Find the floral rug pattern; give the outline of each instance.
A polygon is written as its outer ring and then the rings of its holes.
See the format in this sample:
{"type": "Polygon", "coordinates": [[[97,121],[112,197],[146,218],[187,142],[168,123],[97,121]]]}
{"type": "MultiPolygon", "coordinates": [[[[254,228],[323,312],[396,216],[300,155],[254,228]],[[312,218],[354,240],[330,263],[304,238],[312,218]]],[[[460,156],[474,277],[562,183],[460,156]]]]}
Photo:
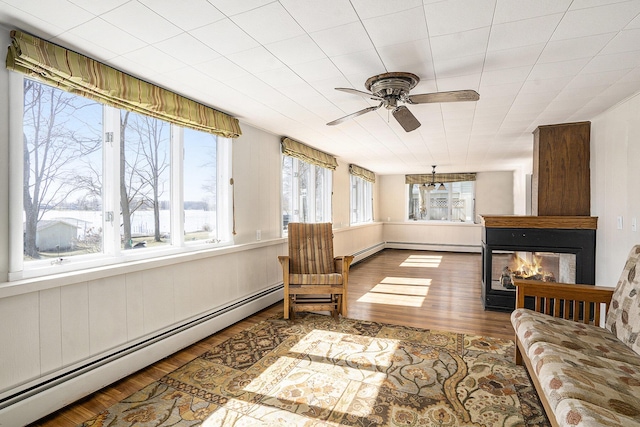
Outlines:
{"type": "Polygon", "coordinates": [[[549,426],[548,422],[524,368],[513,364],[513,341],[444,332],[311,314],[300,314],[295,321],[272,318],[245,330],[82,424],[83,427],[220,426],[443,426],[549,426]]]}

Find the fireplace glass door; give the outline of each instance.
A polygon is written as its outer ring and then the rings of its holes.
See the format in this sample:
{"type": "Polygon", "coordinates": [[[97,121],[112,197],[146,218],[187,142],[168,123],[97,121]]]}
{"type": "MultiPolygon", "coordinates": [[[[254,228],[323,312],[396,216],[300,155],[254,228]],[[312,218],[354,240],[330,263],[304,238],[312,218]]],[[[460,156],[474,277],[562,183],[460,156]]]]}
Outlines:
{"type": "Polygon", "coordinates": [[[576,283],[576,255],[571,253],[539,252],[519,251],[494,251],[492,256],[491,277],[491,290],[515,292],[514,279],[525,279],[549,282],[576,283]]]}

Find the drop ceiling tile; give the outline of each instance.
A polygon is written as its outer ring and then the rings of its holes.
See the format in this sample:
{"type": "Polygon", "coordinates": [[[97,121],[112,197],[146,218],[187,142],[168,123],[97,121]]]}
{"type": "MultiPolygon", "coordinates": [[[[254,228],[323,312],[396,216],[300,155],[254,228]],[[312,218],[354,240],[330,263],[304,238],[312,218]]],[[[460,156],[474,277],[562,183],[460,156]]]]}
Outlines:
{"type": "Polygon", "coordinates": [[[640,13],[640,2],[634,1],[628,1],[605,6],[574,10],[571,10],[564,16],[553,35],[553,40],[558,40],[615,32],[626,25],[636,16],[640,13]]]}
{"type": "Polygon", "coordinates": [[[447,78],[438,78],[437,83],[438,91],[468,90],[476,90],[479,86],[480,78],[480,74],[471,74],[473,75],[459,76],[447,78]]]}
{"type": "Polygon", "coordinates": [[[216,52],[208,46],[192,36],[188,33],[182,33],[176,36],[157,43],[153,46],[187,64],[196,64],[209,61],[220,56],[220,54],[216,52]]]}
{"type": "MultiPolygon", "coordinates": [[[[225,15],[213,6],[206,0],[181,0],[178,2],[174,0],[138,0],[148,7],[154,9],[157,13],[177,26],[184,30],[191,30],[225,18],[225,15]]],[[[98,2],[93,3],[102,3],[102,1],[98,2]]]]}
{"type": "Polygon", "coordinates": [[[215,7],[226,15],[231,16],[258,8],[270,3],[274,0],[244,0],[240,1],[236,0],[207,0],[215,7]]]}
{"type": "Polygon", "coordinates": [[[376,47],[386,69],[392,71],[406,71],[419,75],[421,79],[433,79],[435,76],[433,66],[430,46],[427,39],[423,39],[388,46],[376,47]]]}
{"type": "Polygon", "coordinates": [[[277,58],[265,48],[261,46],[250,49],[229,55],[228,56],[229,59],[249,72],[255,74],[270,70],[279,69],[283,68],[285,65],[277,58]]]}
{"type": "Polygon", "coordinates": [[[311,37],[327,56],[331,57],[341,55],[372,49],[374,47],[370,39],[361,22],[354,22],[348,24],[320,31],[310,34],[311,37]]]}
{"type": "Polygon", "coordinates": [[[366,19],[388,15],[403,11],[410,9],[418,8],[422,9],[422,0],[416,0],[391,1],[385,0],[352,0],[351,2],[356,10],[360,19],[366,19]]]}
{"type": "Polygon", "coordinates": [[[501,24],[493,25],[489,42],[489,51],[494,51],[538,44],[539,43],[546,43],[554,32],[559,22],[563,16],[562,14],[555,14],[541,17],[528,19],[520,21],[501,24]]]}
{"type": "Polygon", "coordinates": [[[604,47],[613,39],[616,33],[607,33],[597,35],[570,39],[550,41],[545,47],[539,58],[539,63],[559,62],[573,59],[584,58],[589,58],[594,56],[601,52],[604,47]]]}
{"type": "Polygon", "coordinates": [[[484,57],[487,47],[489,37],[490,27],[485,27],[479,29],[449,34],[430,38],[431,49],[434,60],[457,58],[480,54],[484,57]]]}
{"type": "Polygon", "coordinates": [[[291,15],[304,29],[308,33],[310,33],[358,21],[360,20],[350,2],[343,0],[325,0],[321,1],[313,0],[280,0],[280,2],[291,15]]]}
{"type": "Polygon", "coordinates": [[[326,55],[308,35],[304,35],[294,38],[266,45],[265,48],[281,61],[290,66],[297,64],[304,63],[326,58],[326,55]]]}
{"type": "Polygon", "coordinates": [[[429,33],[431,37],[477,29],[491,25],[496,2],[495,0],[476,0],[471,2],[464,0],[453,0],[424,5],[425,14],[429,33]]]}
{"type": "Polygon", "coordinates": [[[103,14],[101,17],[106,21],[128,33],[150,44],[172,37],[182,32],[182,30],[147,7],[136,1],[131,1],[117,8],[103,14]]]}
{"type": "Polygon", "coordinates": [[[246,76],[248,72],[225,57],[219,57],[210,61],[195,65],[194,68],[200,71],[206,75],[222,82],[225,82],[246,76]]]}
{"type": "Polygon", "coordinates": [[[591,73],[607,71],[631,69],[640,66],[640,55],[636,52],[624,52],[624,53],[605,55],[600,55],[592,59],[584,68],[582,72],[587,73],[591,73]]]}
{"type": "MultiPolygon", "coordinates": [[[[34,0],[4,0],[5,3],[27,13],[45,21],[54,22],[56,26],[63,30],[67,30],[82,22],[85,22],[94,18],[93,14],[78,6],[66,0],[49,0],[45,2],[34,0]]],[[[22,19],[13,24],[21,22],[22,19]]]]}
{"type": "Polygon", "coordinates": [[[337,56],[330,58],[333,62],[344,75],[352,76],[357,75],[361,76],[360,86],[363,87],[367,78],[381,73],[385,71],[385,69],[377,53],[373,48],[368,50],[337,56]]]}
{"type": "Polygon", "coordinates": [[[448,59],[434,59],[434,66],[437,79],[469,75],[470,74],[480,74],[483,68],[484,58],[483,53],[478,55],[473,55],[448,59]]]}
{"type": "Polygon", "coordinates": [[[228,55],[250,49],[260,45],[255,40],[229,19],[224,19],[191,31],[191,34],[203,43],[223,55],[228,55]]]}
{"type": "Polygon", "coordinates": [[[278,89],[298,84],[305,84],[305,82],[296,74],[290,69],[286,67],[273,69],[252,73],[257,77],[271,86],[278,89]]]}
{"type": "Polygon", "coordinates": [[[510,69],[525,66],[531,66],[536,63],[541,53],[545,47],[546,43],[539,43],[537,44],[500,50],[490,50],[486,52],[484,71],[503,69],[510,69]]]}
{"type": "Polygon", "coordinates": [[[539,1],[532,2],[519,0],[501,0],[497,2],[493,23],[498,24],[516,21],[560,13],[564,13],[572,3],[572,0],[561,0],[539,1]]]}
{"type": "Polygon", "coordinates": [[[533,67],[529,76],[530,80],[555,78],[560,77],[572,77],[581,71],[590,60],[586,58],[572,60],[568,61],[538,64],[533,67]]]}
{"type": "Polygon", "coordinates": [[[268,44],[306,34],[300,26],[278,2],[274,2],[252,10],[238,14],[232,17],[233,21],[248,34],[261,44],[268,44]]]}
{"type": "Polygon", "coordinates": [[[602,85],[611,85],[618,81],[628,74],[628,69],[623,70],[617,70],[594,73],[585,73],[583,72],[575,76],[566,88],[567,90],[579,89],[583,90],[602,85]]]}
{"type": "Polygon", "coordinates": [[[121,56],[113,58],[109,61],[109,65],[117,69],[126,73],[144,80],[148,81],[152,80],[152,76],[157,74],[154,68],[146,64],[142,64],[135,62],[128,58],[121,56]]]}
{"type": "Polygon", "coordinates": [[[25,12],[11,5],[2,2],[0,9],[0,25],[4,25],[4,28],[12,28],[19,22],[22,30],[41,38],[47,40],[51,39],[52,35],[59,35],[64,33],[64,29],[56,24],[34,16],[29,16],[29,19],[24,19],[25,12]]]}
{"type": "Polygon", "coordinates": [[[292,70],[303,79],[308,82],[312,82],[341,76],[340,72],[336,67],[329,59],[327,58],[300,64],[291,65],[292,70]]]}
{"type": "Polygon", "coordinates": [[[103,0],[99,1],[91,0],[69,0],[73,3],[79,6],[95,15],[99,15],[108,11],[116,8],[130,0],[103,0]]]}
{"type": "Polygon", "coordinates": [[[143,47],[147,44],[141,40],[131,36],[123,30],[100,18],[96,18],[77,26],[68,32],[69,36],[79,37],[96,45],[115,53],[119,55],[125,54],[131,51],[139,49],[143,47]],[[103,36],[106,34],[110,35],[107,37],[103,36]]]}
{"type": "MultiPolygon", "coordinates": [[[[533,67],[531,66],[520,67],[507,69],[501,69],[490,71],[485,71],[482,73],[481,84],[481,90],[489,86],[494,86],[513,83],[523,83],[527,78],[533,67]]],[[[487,88],[487,90],[493,90],[493,88],[487,88]]]]}
{"type": "Polygon", "coordinates": [[[535,94],[554,93],[557,95],[570,81],[572,77],[558,77],[560,78],[545,79],[529,80],[523,84],[520,94],[535,94]]]}
{"type": "Polygon", "coordinates": [[[601,54],[614,54],[635,51],[640,54],[640,28],[638,29],[625,30],[620,32],[614,37],[611,40],[602,50],[601,54]]]}
{"type": "Polygon", "coordinates": [[[153,64],[155,72],[154,74],[167,72],[180,69],[185,67],[185,64],[177,59],[163,52],[152,46],[146,46],[138,50],[127,53],[123,57],[141,65],[153,64]]]}
{"type": "Polygon", "coordinates": [[[392,45],[425,39],[428,35],[423,13],[420,8],[374,18],[367,19],[363,21],[364,25],[374,44],[378,47],[392,45]]]}

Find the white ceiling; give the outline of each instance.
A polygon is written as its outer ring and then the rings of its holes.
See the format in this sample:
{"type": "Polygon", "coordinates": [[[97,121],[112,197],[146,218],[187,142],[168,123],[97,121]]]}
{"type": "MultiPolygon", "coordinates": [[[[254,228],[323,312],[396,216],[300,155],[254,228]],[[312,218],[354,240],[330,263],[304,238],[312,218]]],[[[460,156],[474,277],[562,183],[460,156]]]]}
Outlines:
{"type": "Polygon", "coordinates": [[[381,174],[430,173],[433,163],[439,172],[511,170],[531,162],[533,130],[539,125],[588,120],[640,90],[640,0],[625,1],[607,0],[283,0],[0,0],[0,26],[20,29],[79,52],[235,116],[243,122],[282,136],[288,136],[340,157],[343,163],[355,163],[381,174]],[[364,91],[367,77],[391,71],[412,72],[422,79],[410,94],[467,89],[479,91],[480,101],[408,106],[423,126],[407,134],[384,108],[333,127],[325,123],[378,103],[333,88],[349,87],[364,91]]]}

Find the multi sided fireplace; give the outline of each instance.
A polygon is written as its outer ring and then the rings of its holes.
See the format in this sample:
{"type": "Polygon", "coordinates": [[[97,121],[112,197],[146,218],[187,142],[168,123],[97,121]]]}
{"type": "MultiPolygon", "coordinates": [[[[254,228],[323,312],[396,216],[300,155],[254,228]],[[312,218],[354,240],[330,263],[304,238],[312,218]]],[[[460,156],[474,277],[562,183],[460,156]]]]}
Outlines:
{"type": "Polygon", "coordinates": [[[595,236],[597,217],[556,216],[483,216],[482,253],[482,298],[485,309],[506,311],[515,309],[515,287],[513,283],[515,279],[527,279],[551,282],[595,284],[595,236]]]}

